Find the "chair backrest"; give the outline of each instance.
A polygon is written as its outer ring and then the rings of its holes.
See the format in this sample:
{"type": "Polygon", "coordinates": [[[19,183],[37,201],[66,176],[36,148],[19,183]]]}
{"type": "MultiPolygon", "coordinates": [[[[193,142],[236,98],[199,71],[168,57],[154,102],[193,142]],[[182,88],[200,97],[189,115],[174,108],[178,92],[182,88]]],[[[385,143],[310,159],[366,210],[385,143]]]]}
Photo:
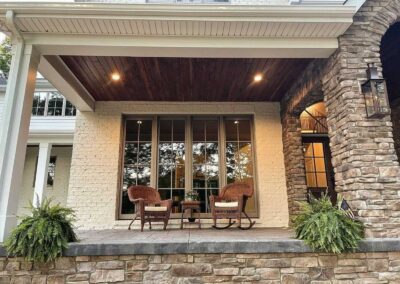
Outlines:
{"type": "Polygon", "coordinates": [[[253,186],[247,183],[243,182],[239,182],[235,183],[232,183],[225,186],[221,191],[219,196],[222,198],[232,198],[236,197],[241,196],[248,198],[252,197],[254,193],[254,191],[253,186]]]}
{"type": "Polygon", "coordinates": [[[130,200],[141,198],[148,202],[159,202],[161,201],[159,192],[155,189],[151,187],[139,185],[135,186],[130,186],[128,189],[128,195],[130,200]]]}

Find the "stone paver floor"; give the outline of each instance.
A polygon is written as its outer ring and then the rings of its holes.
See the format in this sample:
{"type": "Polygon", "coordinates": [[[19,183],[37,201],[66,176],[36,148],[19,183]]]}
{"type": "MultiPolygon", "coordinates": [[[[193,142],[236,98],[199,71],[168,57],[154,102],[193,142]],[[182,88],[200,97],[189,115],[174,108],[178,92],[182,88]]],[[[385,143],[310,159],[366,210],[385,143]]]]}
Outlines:
{"type": "Polygon", "coordinates": [[[282,240],[293,239],[294,235],[292,231],[286,228],[254,228],[250,230],[241,230],[236,228],[232,228],[223,230],[207,229],[194,229],[188,228],[183,230],[175,229],[169,229],[165,231],[161,230],[145,230],[143,233],[136,229],[131,231],[119,229],[107,230],[77,231],[77,234],[81,244],[100,244],[143,243],[165,243],[166,241],[175,243],[208,242],[255,242],[273,240],[277,241],[282,240]]]}

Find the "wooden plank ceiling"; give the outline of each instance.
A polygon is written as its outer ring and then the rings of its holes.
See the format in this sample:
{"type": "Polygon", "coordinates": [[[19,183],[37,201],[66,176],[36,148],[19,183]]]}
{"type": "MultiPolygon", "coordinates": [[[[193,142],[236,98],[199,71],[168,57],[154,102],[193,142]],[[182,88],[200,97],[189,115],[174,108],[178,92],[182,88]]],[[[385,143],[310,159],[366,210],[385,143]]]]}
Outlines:
{"type": "Polygon", "coordinates": [[[62,56],[61,58],[85,87],[97,101],[279,101],[291,86],[294,81],[312,59],[228,59],[196,58],[156,58],[77,56],[62,56]],[[116,82],[110,79],[113,72],[118,72],[121,76],[120,80],[116,82]],[[254,75],[263,73],[263,80],[257,83],[253,81],[254,75]]]}

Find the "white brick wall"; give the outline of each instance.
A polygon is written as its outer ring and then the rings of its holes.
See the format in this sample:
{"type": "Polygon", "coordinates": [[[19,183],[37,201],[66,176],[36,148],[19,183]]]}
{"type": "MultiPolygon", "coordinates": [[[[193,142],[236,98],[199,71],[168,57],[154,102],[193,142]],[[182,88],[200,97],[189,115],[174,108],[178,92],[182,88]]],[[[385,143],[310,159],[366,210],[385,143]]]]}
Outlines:
{"type": "MultiPolygon", "coordinates": [[[[55,174],[54,186],[46,188],[45,193],[45,197],[52,198],[55,203],[59,203],[66,206],[69,179],[72,151],[72,147],[54,147],[51,152],[51,156],[57,156],[55,174]]],[[[38,152],[38,147],[28,147],[26,155],[22,185],[19,196],[17,216],[22,216],[28,214],[27,207],[33,199],[33,191],[34,193],[33,185],[36,163],[38,152]]]]}
{"type": "Polygon", "coordinates": [[[279,103],[169,103],[131,102],[96,102],[96,113],[83,112],[79,114],[77,118],[73,152],[67,205],[76,210],[79,225],[81,229],[92,229],[111,228],[115,226],[118,207],[118,198],[122,139],[122,114],[255,114],[255,136],[256,160],[260,217],[257,221],[261,226],[274,227],[288,226],[288,213],[284,166],[279,103]]]}

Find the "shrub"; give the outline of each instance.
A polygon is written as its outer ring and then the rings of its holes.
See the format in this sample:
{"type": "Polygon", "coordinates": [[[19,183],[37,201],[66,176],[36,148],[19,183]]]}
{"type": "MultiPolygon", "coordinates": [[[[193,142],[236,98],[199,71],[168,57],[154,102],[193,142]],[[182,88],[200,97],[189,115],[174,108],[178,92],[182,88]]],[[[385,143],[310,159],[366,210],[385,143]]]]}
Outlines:
{"type": "Polygon", "coordinates": [[[11,233],[5,243],[5,247],[9,255],[23,257],[30,261],[46,262],[54,260],[61,255],[63,250],[67,248],[68,242],[73,242],[78,240],[73,230],[72,223],[74,220],[74,213],[72,209],[63,207],[59,204],[55,205],[51,205],[51,200],[46,199],[36,208],[29,204],[33,215],[24,217],[21,222],[11,233]]]}
{"type": "Polygon", "coordinates": [[[332,205],[330,198],[326,195],[319,199],[311,198],[310,203],[303,203],[301,206],[301,213],[294,220],[294,226],[296,234],[296,238],[303,240],[315,251],[338,253],[350,251],[355,251],[358,247],[358,242],[364,238],[364,227],[362,223],[347,216],[345,211],[340,209],[341,200],[337,206],[332,205]]]}

